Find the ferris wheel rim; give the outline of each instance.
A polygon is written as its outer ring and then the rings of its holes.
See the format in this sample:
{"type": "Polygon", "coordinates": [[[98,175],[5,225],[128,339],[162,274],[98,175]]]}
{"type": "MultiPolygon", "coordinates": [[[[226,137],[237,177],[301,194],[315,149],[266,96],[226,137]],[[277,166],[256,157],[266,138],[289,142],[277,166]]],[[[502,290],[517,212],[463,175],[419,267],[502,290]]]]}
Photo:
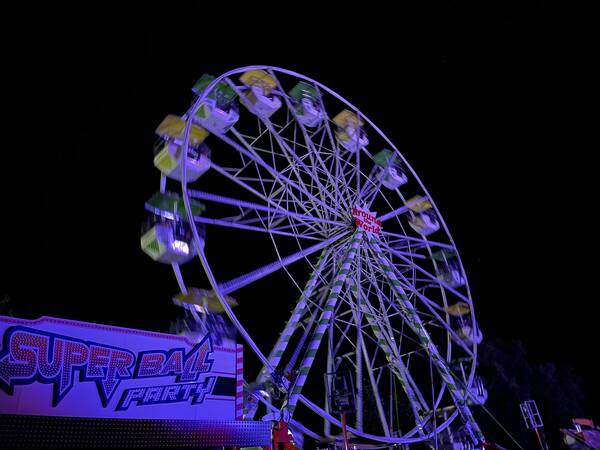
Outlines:
{"type": "MultiPolygon", "coordinates": [[[[465,273],[460,253],[438,207],[426,187],[412,167],[388,136],[379,129],[371,119],[354,105],[339,94],[325,85],[316,80],[307,76],[291,70],[275,66],[265,65],[252,65],[233,69],[224,73],[217,77],[209,84],[198,98],[190,109],[190,116],[187,120],[186,131],[191,125],[191,117],[197,110],[212,88],[224,79],[232,75],[244,72],[250,70],[274,70],[304,80],[311,82],[319,88],[324,90],[339,100],[360,113],[361,117],[378,133],[402,160],[422,189],[438,214],[438,218],[455,252],[460,265],[461,270],[465,273]]],[[[465,278],[465,285],[467,296],[471,301],[472,318],[474,319],[474,311],[468,278],[465,278]]],[[[187,147],[187,138],[184,143],[187,147]]]]}
{"type": "MultiPolygon", "coordinates": [[[[442,216],[426,188],[412,167],[387,136],[365,115],[352,104],[335,92],[317,81],[298,73],[273,66],[257,65],[234,69],[215,78],[194,103],[186,120],[186,125],[184,137],[184,155],[187,150],[192,117],[205,97],[216,84],[232,75],[254,69],[265,69],[272,70],[290,75],[300,79],[308,81],[332,95],[345,104],[360,113],[361,117],[379,134],[402,159],[421,189],[426,193],[436,212],[448,239],[457,256],[461,270],[465,273],[458,250],[442,216]]],[[[203,250],[199,244],[200,238],[195,227],[192,227],[194,238],[194,244],[203,267],[209,278],[211,285],[217,294],[227,314],[240,331],[245,330],[225,301],[213,274],[203,250]]],[[[186,212],[191,224],[193,219],[189,205],[189,193],[187,187],[186,172],[185,167],[182,171],[182,178],[181,182],[183,199],[186,206],[186,212]]],[[[469,287],[467,279],[465,285],[471,308],[471,315],[474,320],[474,310],[469,287]]],[[[253,350],[266,367],[269,367],[268,361],[258,348],[253,350]]],[[[472,382],[475,364],[473,364],[471,374],[469,378],[469,386],[472,382]]],[[[251,337],[247,334],[246,342],[253,342],[251,337]]],[[[473,346],[474,358],[476,360],[476,345],[473,346]]],[[[185,285],[182,279],[180,285],[185,290],[185,285]]],[[[443,390],[438,397],[442,398],[443,390]]],[[[448,345],[450,345],[450,339],[448,339],[448,345]]],[[[181,278],[179,273],[178,282],[181,278]]]]}

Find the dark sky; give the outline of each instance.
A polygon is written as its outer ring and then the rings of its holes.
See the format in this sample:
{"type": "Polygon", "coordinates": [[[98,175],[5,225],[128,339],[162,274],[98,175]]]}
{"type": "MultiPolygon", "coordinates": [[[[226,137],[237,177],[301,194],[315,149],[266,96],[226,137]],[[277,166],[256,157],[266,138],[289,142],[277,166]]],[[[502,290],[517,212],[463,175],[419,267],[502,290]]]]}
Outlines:
{"type": "MultiPolygon", "coordinates": [[[[190,86],[205,72],[216,75],[241,65],[266,64],[292,69],[320,81],[355,104],[396,143],[436,201],[462,255],[484,336],[522,339],[532,359],[574,365],[591,399],[599,400],[590,356],[598,353],[598,296],[588,256],[597,231],[586,197],[592,168],[582,160],[578,129],[581,83],[574,66],[578,56],[566,39],[568,20],[540,1],[480,10],[440,9],[418,13],[382,12],[334,19],[309,12],[280,19],[267,14],[258,28],[255,16],[232,22],[229,11],[155,11],[145,15],[98,12],[82,12],[82,19],[44,26],[35,42],[10,50],[22,101],[17,101],[23,135],[9,152],[18,158],[4,169],[10,179],[6,187],[10,225],[3,238],[9,249],[1,290],[12,298],[15,314],[27,317],[46,315],[164,331],[177,311],[169,299],[178,289],[169,267],[153,263],[138,247],[143,202],[157,189],[159,176],[152,164],[153,130],[167,113],[183,113],[191,100],[190,86]]],[[[256,317],[270,311],[272,305],[256,300],[256,317]]]]}

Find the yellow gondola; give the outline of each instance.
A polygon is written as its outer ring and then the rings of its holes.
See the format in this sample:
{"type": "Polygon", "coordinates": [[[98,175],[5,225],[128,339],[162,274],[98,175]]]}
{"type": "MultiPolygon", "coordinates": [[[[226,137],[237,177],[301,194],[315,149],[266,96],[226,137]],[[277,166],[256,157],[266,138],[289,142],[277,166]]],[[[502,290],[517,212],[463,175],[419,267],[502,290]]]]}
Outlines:
{"type": "Polygon", "coordinates": [[[471,310],[470,311],[470,306],[465,302],[458,302],[456,303],[445,308],[444,307],[444,311],[445,311],[451,315],[457,317],[462,316],[468,314],[471,310]]]}
{"type": "Polygon", "coordinates": [[[337,114],[333,119],[333,121],[338,127],[343,128],[350,126],[357,128],[357,126],[363,126],[364,122],[362,120],[359,120],[356,114],[348,110],[344,110],[337,114]]]}
{"type": "Polygon", "coordinates": [[[428,210],[432,208],[432,205],[429,200],[426,199],[421,196],[417,195],[406,201],[405,200],[405,205],[411,210],[415,212],[423,212],[428,210]]]}
{"type": "Polygon", "coordinates": [[[277,87],[277,83],[266,71],[262,70],[251,70],[246,72],[240,77],[240,81],[247,86],[256,86],[261,87],[265,96],[270,95],[273,90],[277,87]]]}
{"type": "MultiPolygon", "coordinates": [[[[183,141],[184,134],[186,125],[186,121],[175,115],[169,114],[165,118],[160,124],[154,132],[165,139],[171,138],[176,140],[183,141]]],[[[210,133],[206,130],[196,125],[191,125],[189,137],[189,145],[194,146],[200,145],[210,133]]]]}
{"type": "MultiPolygon", "coordinates": [[[[220,314],[225,311],[214,291],[190,287],[188,290],[187,294],[181,293],[177,294],[173,299],[173,302],[181,306],[182,303],[192,304],[200,306],[202,308],[206,308],[207,312],[220,314]]],[[[237,306],[237,301],[233,298],[229,296],[225,296],[225,299],[230,307],[234,307],[237,306]]]]}

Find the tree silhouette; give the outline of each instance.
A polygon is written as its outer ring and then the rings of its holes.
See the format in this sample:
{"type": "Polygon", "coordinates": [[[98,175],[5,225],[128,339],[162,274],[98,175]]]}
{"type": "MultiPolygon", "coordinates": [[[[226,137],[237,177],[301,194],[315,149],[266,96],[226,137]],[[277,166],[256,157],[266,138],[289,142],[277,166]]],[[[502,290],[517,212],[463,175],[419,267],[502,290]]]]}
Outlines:
{"type": "Polygon", "coordinates": [[[9,316],[13,316],[13,312],[11,303],[11,299],[9,295],[5,294],[3,299],[1,300],[0,301],[0,315],[9,316]]]}
{"type": "MultiPolygon", "coordinates": [[[[559,429],[570,424],[571,418],[587,416],[585,397],[581,387],[581,381],[570,366],[558,366],[551,362],[535,363],[528,359],[525,345],[520,340],[510,340],[494,339],[482,344],[479,351],[479,369],[486,382],[490,398],[485,406],[508,430],[525,449],[537,448],[533,432],[526,429],[519,407],[520,402],[532,399],[536,402],[544,423],[544,430],[549,447],[553,449],[567,448],[564,443],[559,429]]],[[[487,436],[492,440],[507,444],[510,449],[515,444],[483,410],[478,410],[478,417],[487,436]]]]}

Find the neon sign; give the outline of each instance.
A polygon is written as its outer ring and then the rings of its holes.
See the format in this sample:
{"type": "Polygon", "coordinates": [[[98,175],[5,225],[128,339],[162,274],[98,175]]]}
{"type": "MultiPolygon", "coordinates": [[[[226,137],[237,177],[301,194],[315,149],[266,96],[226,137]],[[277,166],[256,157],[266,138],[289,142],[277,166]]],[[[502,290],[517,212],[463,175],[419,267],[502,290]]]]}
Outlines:
{"type": "Polygon", "coordinates": [[[186,355],[183,349],[173,349],[168,356],[160,351],[142,352],[136,356],[126,349],[111,347],[98,343],[76,340],[67,336],[46,333],[23,327],[11,327],[5,333],[3,350],[0,354],[0,388],[11,395],[15,384],[30,384],[36,381],[53,385],[53,396],[52,405],[56,406],[73,387],[75,375],[79,375],[79,382],[95,382],[97,386],[103,405],[106,406],[121,380],[144,377],[159,377],[176,375],[178,381],[196,381],[200,374],[208,372],[213,362],[208,358],[212,351],[211,336],[207,336],[186,355]]]}
{"type": "Polygon", "coordinates": [[[355,219],[356,226],[361,229],[369,233],[373,233],[378,235],[381,233],[382,225],[382,221],[376,218],[376,214],[359,207],[353,207],[352,214],[355,219]]]}
{"type": "MultiPolygon", "coordinates": [[[[67,416],[72,405],[87,401],[89,416],[147,417],[150,406],[177,408],[203,405],[206,399],[231,402],[229,418],[235,418],[236,348],[216,348],[209,333],[197,343],[189,343],[184,337],[116,328],[78,322],[47,318],[31,321],[0,317],[0,331],[3,335],[0,357],[0,413],[13,412],[10,407],[37,402],[34,409],[49,411],[47,406],[67,416]],[[40,406],[44,402],[38,394],[47,391],[45,408],[40,406]],[[9,401],[18,394],[27,401],[9,401]],[[132,345],[112,345],[116,342],[130,341],[132,345]],[[124,339],[123,330],[137,339],[124,339]],[[78,396],[74,391],[86,392],[84,397],[78,396]],[[46,326],[30,326],[36,322],[46,326]],[[223,389],[224,385],[231,386],[231,389],[223,389]],[[96,391],[96,401],[91,397],[96,391]],[[95,332],[88,332],[91,326],[95,332]]],[[[190,412],[184,412],[181,417],[190,417],[190,412]]],[[[156,417],[156,411],[150,415],[156,417]]]]}

